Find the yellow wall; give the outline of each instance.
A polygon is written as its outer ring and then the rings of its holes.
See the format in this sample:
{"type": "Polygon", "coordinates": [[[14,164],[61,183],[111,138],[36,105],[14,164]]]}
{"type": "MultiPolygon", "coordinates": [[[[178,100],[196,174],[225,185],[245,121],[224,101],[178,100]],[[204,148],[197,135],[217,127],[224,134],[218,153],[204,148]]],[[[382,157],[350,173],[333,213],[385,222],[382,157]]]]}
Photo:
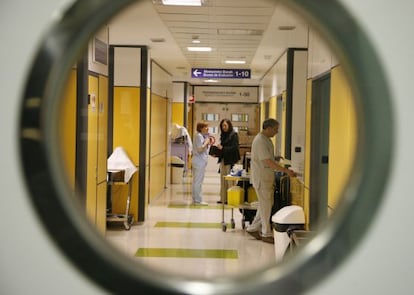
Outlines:
{"type": "MultiPolygon", "coordinates": [[[[114,87],[113,125],[113,149],[119,146],[124,148],[132,162],[137,166],[139,165],[139,139],[140,117],[140,87],[114,87]]],[[[128,190],[128,185],[122,186],[112,186],[112,212],[115,213],[125,214],[126,202],[128,190]]],[[[137,198],[138,194],[138,173],[134,173],[132,180],[131,202],[130,213],[134,216],[134,220],[137,220],[138,216],[138,202],[137,198]]]]}
{"type": "Polygon", "coordinates": [[[106,229],[106,221],[107,197],[106,199],[107,193],[107,182],[102,182],[98,184],[97,183],[96,190],[97,195],[96,202],[96,217],[95,224],[97,228],[101,233],[105,233],[106,229]]]}
{"type": "Polygon", "coordinates": [[[140,114],[140,88],[136,87],[115,87],[114,90],[113,123],[113,147],[122,146],[127,152],[132,162],[138,165],[139,161],[139,136],[140,114]]]}
{"type": "Polygon", "coordinates": [[[311,153],[310,149],[311,145],[311,113],[312,99],[311,101],[312,95],[312,80],[307,80],[306,104],[306,118],[305,135],[306,133],[305,140],[305,163],[303,179],[304,183],[303,192],[303,206],[305,213],[305,220],[306,224],[309,224],[309,215],[310,203],[309,201],[310,193],[308,188],[310,187],[310,157],[311,153]]]}
{"type": "Polygon", "coordinates": [[[281,148],[280,155],[283,157],[285,157],[286,153],[285,152],[285,145],[286,127],[286,97],[287,95],[285,90],[282,94],[282,107],[283,105],[282,114],[282,118],[280,118],[280,122],[282,126],[283,127],[279,129],[279,133],[281,134],[280,139],[281,137],[281,148]]]}
{"type": "Polygon", "coordinates": [[[96,225],[101,232],[105,232],[106,228],[106,219],[107,197],[107,172],[108,134],[108,78],[100,75],[98,79],[99,86],[98,91],[99,95],[98,116],[98,120],[97,157],[98,164],[97,169],[97,192],[96,225]]]}
{"type": "Polygon", "coordinates": [[[335,67],[331,73],[331,92],[330,115],[329,149],[328,204],[331,208],[335,208],[339,200],[340,195],[351,172],[356,148],[357,122],[354,100],[351,90],[341,67],[335,67]]]}
{"type": "MultiPolygon", "coordinates": [[[[274,118],[275,120],[277,113],[277,108],[276,110],[277,104],[277,100],[276,96],[274,96],[270,98],[269,103],[269,118],[274,118]]],[[[276,136],[270,139],[272,140],[272,141],[275,148],[276,150],[276,136]]]]}
{"type": "Polygon", "coordinates": [[[262,129],[262,124],[265,119],[265,112],[266,104],[265,102],[261,102],[260,105],[260,109],[259,126],[259,133],[262,129]]]}
{"type": "Polygon", "coordinates": [[[151,134],[150,139],[150,173],[149,178],[150,182],[149,187],[149,196],[150,200],[159,195],[164,189],[166,185],[166,173],[167,153],[167,112],[168,100],[155,94],[152,94],[151,101],[151,117],[150,130],[151,134]]]}
{"type": "Polygon", "coordinates": [[[174,102],[172,104],[172,113],[171,111],[172,117],[172,122],[177,124],[181,126],[184,126],[184,103],[180,103],[174,102]]]}
{"type": "Polygon", "coordinates": [[[107,176],[107,164],[108,142],[108,82],[108,78],[103,76],[99,76],[99,95],[98,118],[98,173],[97,177],[98,183],[106,182],[107,176]]]}
{"type": "Polygon", "coordinates": [[[147,216],[147,212],[148,206],[146,206],[149,202],[149,194],[150,172],[150,144],[151,124],[151,89],[148,88],[146,92],[146,107],[147,105],[146,112],[146,137],[145,141],[146,145],[146,158],[145,163],[146,161],[145,174],[145,185],[144,192],[145,196],[145,216],[147,216]]]}
{"type": "Polygon", "coordinates": [[[75,172],[76,150],[76,100],[76,91],[77,87],[76,76],[76,69],[73,69],[69,75],[64,95],[60,103],[60,111],[59,115],[61,119],[58,123],[61,137],[61,146],[60,148],[65,169],[68,179],[68,183],[72,192],[75,192],[75,172]]]}

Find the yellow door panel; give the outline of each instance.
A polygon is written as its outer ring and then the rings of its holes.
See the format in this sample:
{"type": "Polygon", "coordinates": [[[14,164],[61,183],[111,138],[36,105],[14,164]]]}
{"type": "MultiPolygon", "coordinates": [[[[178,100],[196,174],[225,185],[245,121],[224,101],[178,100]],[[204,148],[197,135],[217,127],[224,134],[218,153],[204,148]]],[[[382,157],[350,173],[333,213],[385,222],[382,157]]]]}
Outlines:
{"type": "Polygon", "coordinates": [[[96,221],[96,202],[97,180],[97,144],[98,122],[98,77],[89,76],[89,86],[88,123],[88,138],[87,161],[87,186],[86,207],[87,213],[92,222],[95,223],[96,221]]]}
{"type": "Polygon", "coordinates": [[[105,182],[101,182],[97,187],[97,193],[96,214],[96,226],[101,233],[105,233],[106,229],[106,210],[107,204],[106,199],[107,187],[107,183],[105,182]]]}
{"type": "Polygon", "coordinates": [[[99,78],[99,92],[98,115],[98,133],[97,144],[98,152],[98,160],[97,183],[99,184],[106,181],[107,167],[107,151],[108,119],[108,78],[101,76],[99,78]]]}
{"type": "Polygon", "coordinates": [[[341,67],[335,67],[331,73],[331,91],[330,114],[329,139],[329,166],[328,203],[331,208],[335,208],[339,199],[340,195],[351,172],[355,157],[357,127],[356,122],[357,121],[353,95],[349,84],[341,67]]]}
{"type": "Polygon", "coordinates": [[[75,192],[75,171],[76,149],[76,106],[77,96],[76,70],[74,69],[70,72],[62,100],[60,102],[60,109],[59,113],[61,120],[59,120],[59,133],[61,136],[61,145],[60,149],[65,170],[68,179],[68,183],[72,192],[75,192]]]}

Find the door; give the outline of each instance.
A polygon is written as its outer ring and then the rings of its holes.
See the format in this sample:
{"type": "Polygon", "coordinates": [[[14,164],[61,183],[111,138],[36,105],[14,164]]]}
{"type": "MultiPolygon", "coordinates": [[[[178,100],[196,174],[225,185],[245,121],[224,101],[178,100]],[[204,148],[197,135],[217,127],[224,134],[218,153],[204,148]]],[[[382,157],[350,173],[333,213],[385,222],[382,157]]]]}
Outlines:
{"type": "Polygon", "coordinates": [[[327,220],[328,204],[328,187],[329,153],[329,125],[330,103],[330,73],[313,81],[312,86],[311,126],[310,177],[310,208],[309,217],[310,229],[316,230],[319,224],[323,224],[327,220]]]}
{"type": "Polygon", "coordinates": [[[86,205],[87,215],[93,224],[97,227],[100,232],[104,233],[106,229],[106,185],[107,157],[107,121],[107,91],[108,87],[107,78],[103,77],[98,77],[90,75],[88,80],[89,90],[88,121],[88,141],[87,174],[87,198],[86,205]]]}

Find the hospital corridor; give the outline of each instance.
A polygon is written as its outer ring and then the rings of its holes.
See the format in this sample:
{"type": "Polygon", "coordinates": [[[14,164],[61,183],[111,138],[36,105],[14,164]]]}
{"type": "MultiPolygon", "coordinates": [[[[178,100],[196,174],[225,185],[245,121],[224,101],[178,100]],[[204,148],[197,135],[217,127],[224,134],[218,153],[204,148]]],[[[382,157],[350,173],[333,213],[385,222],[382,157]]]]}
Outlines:
{"type": "Polygon", "coordinates": [[[224,210],[225,214],[225,220],[229,225],[227,231],[223,232],[221,227],[222,215],[222,205],[217,203],[220,197],[220,189],[219,174],[213,171],[207,173],[203,185],[203,196],[208,205],[193,205],[191,198],[191,176],[184,177],[182,184],[173,184],[148,206],[148,218],[143,225],[134,226],[128,231],[120,224],[113,224],[108,226],[105,238],[122,253],[139,263],[143,264],[160,272],[202,279],[211,279],[252,273],[273,264],[275,260],[275,250],[274,245],[257,240],[245,232],[241,225],[242,216],[238,208],[234,209],[235,229],[230,228],[231,212],[230,207],[224,210]]]}
{"type": "MultiPolygon", "coordinates": [[[[123,294],[200,295],[303,294],[331,280],[343,286],[325,294],[351,293],[362,280],[378,283],[376,278],[366,278],[359,257],[367,254],[365,269],[373,269],[375,264],[391,265],[383,254],[375,256],[370,252],[384,242],[383,230],[398,222],[386,219],[379,225],[376,218],[391,202],[381,208],[382,199],[394,165],[402,155],[395,146],[393,94],[386,81],[394,74],[383,66],[374,41],[383,42],[381,38],[372,38],[364,28],[369,14],[355,15],[344,3],[358,10],[362,4],[346,0],[98,0],[71,0],[56,11],[39,18],[45,28],[32,38],[27,54],[14,60],[24,68],[14,103],[18,117],[11,126],[14,135],[2,138],[13,146],[5,153],[5,163],[19,173],[7,175],[6,185],[18,178],[9,197],[15,206],[5,204],[8,228],[11,220],[26,220],[21,239],[29,240],[19,248],[31,244],[30,232],[41,245],[35,247],[45,255],[28,258],[16,250],[21,260],[33,269],[29,286],[44,283],[43,275],[55,283],[59,267],[74,277],[58,277],[69,285],[72,280],[91,290],[73,294],[123,294]],[[57,265],[38,274],[36,269],[50,252],[57,265]],[[369,250],[363,244],[375,226],[383,227],[369,250]],[[346,269],[348,261],[350,278],[342,284],[339,265],[346,269]],[[25,205],[28,213],[15,217],[25,205]],[[363,274],[355,280],[355,268],[363,274]]],[[[22,266],[15,264],[11,277],[19,278],[22,266]]],[[[9,95],[6,90],[4,110],[9,110],[9,95]]],[[[30,30],[26,29],[19,42],[24,43],[30,30]]],[[[21,284],[13,282],[10,288],[21,289],[21,284]]],[[[391,206],[406,207],[405,200],[391,206]]],[[[51,290],[58,287],[41,286],[40,290],[51,290]]],[[[409,194],[392,193],[393,199],[409,194]]],[[[392,235],[403,227],[393,226],[392,235]]],[[[3,73],[14,74],[14,66],[3,73]]],[[[14,0],[25,6],[37,5],[14,0]]],[[[375,276],[387,275],[375,270],[375,276]]],[[[20,238],[15,228],[12,234],[20,238]]]]}

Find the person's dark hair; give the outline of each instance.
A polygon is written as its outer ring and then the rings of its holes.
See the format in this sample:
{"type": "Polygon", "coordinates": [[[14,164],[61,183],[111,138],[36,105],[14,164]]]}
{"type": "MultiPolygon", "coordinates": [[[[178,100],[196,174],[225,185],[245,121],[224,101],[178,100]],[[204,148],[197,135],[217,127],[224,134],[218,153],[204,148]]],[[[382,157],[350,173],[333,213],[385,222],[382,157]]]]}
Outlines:
{"type": "Polygon", "coordinates": [[[196,128],[197,132],[201,132],[203,128],[207,127],[208,125],[208,124],[201,122],[199,123],[197,123],[197,127],[196,128]]]}
{"type": "Polygon", "coordinates": [[[223,123],[226,122],[228,124],[229,128],[227,132],[227,133],[231,133],[233,131],[233,127],[232,123],[229,119],[225,118],[223,119],[222,119],[219,126],[220,126],[220,129],[221,133],[225,133],[224,132],[222,128],[223,123]]]}
{"type": "Polygon", "coordinates": [[[270,127],[272,128],[280,124],[279,123],[277,120],[276,120],[272,118],[267,118],[269,119],[264,120],[262,125],[262,129],[264,130],[270,127]]]}

